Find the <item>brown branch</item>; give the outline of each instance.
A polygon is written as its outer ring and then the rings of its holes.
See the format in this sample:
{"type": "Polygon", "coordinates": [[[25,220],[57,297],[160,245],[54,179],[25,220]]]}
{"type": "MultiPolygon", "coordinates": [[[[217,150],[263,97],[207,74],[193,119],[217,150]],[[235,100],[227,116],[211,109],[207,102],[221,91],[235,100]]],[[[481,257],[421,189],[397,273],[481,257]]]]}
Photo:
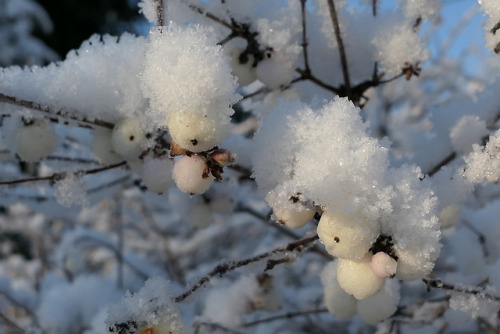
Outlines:
{"type": "Polygon", "coordinates": [[[157,19],[157,26],[164,26],[164,15],[163,0],[153,0],[155,4],[155,7],[157,19]]]}
{"type": "Polygon", "coordinates": [[[301,76],[297,81],[306,80],[308,80],[323,88],[336,94],[340,96],[341,92],[339,89],[324,82],[319,79],[311,74],[312,73],[308,73],[303,69],[297,68],[295,71],[302,75],[301,76]]]}
{"type": "Polygon", "coordinates": [[[42,106],[34,102],[17,98],[0,93],[0,102],[7,103],[35,110],[52,115],[64,118],[69,119],[82,123],[87,123],[83,126],[89,127],[88,125],[98,126],[112,129],[114,126],[114,124],[104,121],[96,119],[91,121],[85,118],[80,118],[67,111],[58,110],[58,111],[46,106],[42,106]]]}
{"type": "Polygon", "coordinates": [[[372,2],[372,14],[375,18],[377,15],[377,7],[378,3],[377,2],[379,1],[375,0],[371,0],[372,2]]]}
{"type": "Polygon", "coordinates": [[[454,160],[457,156],[456,152],[451,152],[451,153],[439,162],[427,172],[425,174],[431,177],[437,173],[440,169],[448,164],[454,160]]]}
{"type": "Polygon", "coordinates": [[[351,87],[348,68],[346,53],[343,41],[341,34],[339,22],[337,13],[334,2],[333,0],[327,0],[329,8],[330,14],[334,28],[335,34],[336,39],[340,56],[341,66],[344,79],[344,83],[346,92],[348,97],[350,96],[351,87]]]}
{"type": "Polygon", "coordinates": [[[43,158],[47,160],[58,161],[70,162],[82,164],[99,164],[99,162],[95,160],[91,159],[79,158],[74,157],[54,156],[49,156],[45,158],[43,158]]]}
{"type": "Polygon", "coordinates": [[[311,73],[310,68],[308,56],[308,44],[307,37],[306,16],[306,9],[305,7],[307,0],[300,0],[301,6],[302,29],[302,47],[304,60],[305,72],[307,73],[311,73]]]}
{"type": "Polygon", "coordinates": [[[281,246],[269,251],[241,260],[224,262],[219,264],[208,273],[197,281],[193,286],[181,294],[174,298],[175,303],[179,303],[183,301],[193,293],[202,287],[214,277],[217,276],[222,276],[236,269],[265,259],[279,253],[290,252],[295,252],[299,253],[306,249],[309,244],[316,241],[320,238],[317,235],[310,237],[291,242],[284,246],[281,246]]]}
{"type": "Polygon", "coordinates": [[[482,298],[497,302],[500,302],[500,296],[495,296],[485,292],[481,290],[477,290],[473,288],[463,287],[459,287],[449,283],[444,282],[440,279],[426,278],[421,279],[426,285],[429,292],[432,288],[436,289],[440,289],[458,292],[472,295],[476,295],[482,298]]]}
{"type": "MultiPolygon", "coordinates": [[[[269,219],[270,215],[265,216],[259,213],[251,208],[241,205],[241,204],[236,207],[235,211],[247,213],[258,219],[268,226],[273,228],[277,230],[281,233],[286,235],[296,240],[298,240],[302,237],[289,229],[279,224],[274,222],[269,219]]],[[[325,251],[316,245],[314,245],[309,249],[313,252],[319,255],[328,260],[333,260],[333,257],[325,251]]]]}
{"type": "Polygon", "coordinates": [[[0,313],[0,319],[2,319],[8,326],[21,333],[25,333],[24,329],[23,329],[18,325],[2,313],[0,313]]]}
{"type": "MultiPolygon", "coordinates": [[[[58,172],[60,173],[55,173],[49,176],[41,177],[36,177],[20,179],[0,182],[0,185],[12,185],[31,182],[44,181],[57,181],[63,179],[69,172],[58,172]]],[[[127,163],[124,161],[119,163],[107,166],[86,170],[80,170],[72,173],[78,175],[83,175],[96,174],[104,171],[109,170],[120,167],[125,165],[127,163]]]]}
{"type": "Polygon", "coordinates": [[[250,322],[244,324],[243,326],[246,327],[250,327],[263,323],[275,321],[275,320],[288,319],[300,316],[304,316],[312,314],[317,314],[326,313],[329,311],[325,308],[318,308],[320,309],[304,310],[305,311],[290,312],[280,315],[272,316],[260,319],[250,322]]]}

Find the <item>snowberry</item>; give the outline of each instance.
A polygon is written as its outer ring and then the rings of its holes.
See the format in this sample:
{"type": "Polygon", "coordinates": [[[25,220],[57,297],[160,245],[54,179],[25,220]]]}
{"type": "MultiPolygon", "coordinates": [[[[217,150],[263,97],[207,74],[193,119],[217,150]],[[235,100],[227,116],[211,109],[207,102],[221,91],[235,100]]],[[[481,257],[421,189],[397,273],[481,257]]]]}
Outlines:
{"type": "Polygon", "coordinates": [[[168,129],[173,141],[180,147],[193,152],[200,152],[208,150],[220,143],[226,134],[226,123],[221,122],[221,116],[216,112],[186,112],[180,111],[171,113],[167,120],[168,129]]]}
{"type": "Polygon", "coordinates": [[[432,269],[432,263],[427,260],[428,256],[418,249],[402,249],[400,248],[396,250],[396,254],[398,258],[397,263],[396,278],[407,281],[412,280],[420,279],[428,275],[432,269]]]}
{"type": "Polygon", "coordinates": [[[337,260],[326,265],[321,274],[321,278],[324,288],[324,303],[329,312],[340,319],[348,319],[356,314],[356,308],[357,300],[351,295],[345,292],[340,286],[336,278],[337,260]]]}
{"type": "Polygon", "coordinates": [[[306,208],[302,206],[302,208],[297,208],[297,210],[291,209],[282,208],[278,208],[274,209],[274,218],[280,223],[290,228],[294,228],[295,229],[303,227],[306,224],[314,217],[315,211],[306,208]]]}
{"type": "Polygon", "coordinates": [[[147,142],[146,135],[139,120],[134,118],[127,118],[117,123],[114,128],[112,134],[112,146],[116,152],[126,159],[136,159],[144,150],[147,142]]]}
{"type": "Polygon", "coordinates": [[[444,228],[450,227],[455,225],[458,220],[460,216],[461,210],[460,206],[459,206],[455,204],[451,204],[453,205],[449,205],[442,209],[438,216],[441,227],[444,228]]]}
{"type": "Polygon", "coordinates": [[[331,255],[347,259],[360,259],[366,254],[379,233],[379,227],[378,223],[368,220],[362,216],[354,213],[347,215],[341,212],[331,212],[325,211],[320,219],[317,230],[321,242],[325,245],[326,249],[331,255]]]}
{"type": "Polygon", "coordinates": [[[357,311],[364,322],[370,325],[375,325],[388,318],[396,312],[399,299],[399,283],[394,280],[386,280],[386,283],[383,289],[371,297],[358,301],[357,306],[357,311]]]}
{"type": "Polygon", "coordinates": [[[47,120],[35,120],[32,124],[20,127],[16,132],[14,146],[15,152],[23,161],[30,162],[36,162],[54,152],[57,146],[57,136],[54,131],[53,127],[47,120]]]}
{"type": "Polygon", "coordinates": [[[224,45],[227,54],[230,58],[230,65],[232,69],[232,74],[238,78],[238,81],[241,86],[245,86],[253,82],[257,79],[256,69],[253,65],[254,61],[254,56],[250,54],[243,55],[245,48],[246,41],[241,38],[235,38],[229,42],[224,45]]]}
{"type": "Polygon", "coordinates": [[[212,175],[203,174],[207,172],[206,162],[203,157],[196,155],[191,156],[183,156],[175,162],[173,170],[173,178],[178,188],[184,192],[194,194],[200,194],[205,192],[210,186],[214,179],[212,175]]]}
{"type": "Polygon", "coordinates": [[[288,84],[293,80],[294,72],[293,64],[285,57],[277,53],[268,53],[265,59],[259,62],[257,66],[256,71],[257,78],[269,88],[274,89],[279,88],[288,84]]]}
{"type": "Polygon", "coordinates": [[[380,290],[384,283],[385,279],[374,274],[370,266],[371,254],[366,254],[362,259],[358,260],[339,259],[337,267],[337,279],[340,286],[349,294],[353,295],[356,299],[361,300],[372,296],[380,290]]]}
{"type": "Polygon", "coordinates": [[[162,193],[166,190],[171,187],[173,183],[172,174],[173,166],[174,164],[172,160],[168,158],[156,158],[148,156],[144,158],[143,169],[143,176],[142,180],[145,186],[150,190],[157,193],[162,193]]]}
{"type": "Polygon", "coordinates": [[[94,135],[91,144],[90,148],[97,160],[102,164],[106,165],[110,165],[118,163],[124,159],[120,155],[116,153],[112,145],[112,130],[105,128],[99,127],[94,130],[94,135]]]}
{"type": "Polygon", "coordinates": [[[397,262],[390,256],[384,252],[378,252],[373,255],[370,262],[370,266],[374,274],[378,276],[383,278],[392,277],[396,272],[397,266],[397,262]]]}

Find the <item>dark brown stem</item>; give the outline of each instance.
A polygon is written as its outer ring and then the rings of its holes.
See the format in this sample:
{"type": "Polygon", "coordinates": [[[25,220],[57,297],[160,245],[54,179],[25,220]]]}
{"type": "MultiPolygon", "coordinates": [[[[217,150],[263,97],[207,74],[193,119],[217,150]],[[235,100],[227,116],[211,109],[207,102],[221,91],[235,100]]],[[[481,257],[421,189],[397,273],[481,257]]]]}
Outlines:
{"type": "MultiPolygon", "coordinates": [[[[44,181],[55,181],[63,179],[67,174],[67,172],[58,172],[60,173],[55,173],[49,176],[41,177],[36,177],[20,179],[0,182],[0,185],[12,185],[31,182],[44,181]]],[[[125,165],[127,163],[124,161],[119,163],[103,167],[93,169],[76,171],[74,174],[79,175],[83,175],[96,174],[104,171],[109,170],[120,167],[125,165]]]]}
{"type": "Polygon", "coordinates": [[[450,154],[443,159],[433,167],[426,173],[424,173],[430,177],[431,177],[437,173],[441,168],[445,166],[456,158],[457,155],[456,152],[451,152],[450,154]]]}
{"type": "Polygon", "coordinates": [[[310,68],[308,56],[308,46],[307,35],[306,14],[306,4],[307,0],[300,0],[301,6],[302,28],[302,48],[304,60],[305,72],[307,73],[311,73],[310,68]]]}
{"type": "Polygon", "coordinates": [[[190,288],[181,294],[174,298],[175,303],[179,303],[183,301],[193,293],[202,287],[214,277],[217,276],[222,276],[236,269],[265,259],[279,253],[290,252],[295,252],[299,253],[306,249],[309,244],[316,241],[320,238],[317,235],[310,237],[291,242],[284,246],[278,247],[270,251],[259,254],[258,255],[241,260],[224,262],[219,264],[207,274],[201,278],[190,288]]]}
{"type": "Polygon", "coordinates": [[[0,319],[1,319],[11,328],[15,330],[20,333],[25,333],[24,329],[23,329],[18,325],[10,319],[4,315],[5,314],[0,313],[0,319]]]}
{"type": "MultiPolygon", "coordinates": [[[[234,210],[237,212],[244,212],[249,214],[258,219],[262,222],[268,226],[273,228],[277,230],[281,233],[286,235],[296,240],[298,240],[302,237],[289,229],[279,224],[274,222],[269,219],[270,215],[265,216],[259,213],[251,208],[244,206],[240,205],[234,210]]],[[[328,260],[333,260],[333,257],[316,245],[313,245],[310,250],[328,260]]]]}
{"type": "Polygon", "coordinates": [[[337,13],[334,2],[333,0],[327,0],[329,8],[330,14],[334,28],[336,41],[337,41],[341,64],[342,71],[344,79],[344,83],[347,95],[349,98],[350,94],[351,86],[350,81],[347,60],[346,53],[343,41],[341,34],[339,22],[337,13]]]}
{"type": "Polygon", "coordinates": [[[338,95],[340,95],[341,91],[337,88],[326,83],[314,76],[309,72],[309,74],[306,70],[298,68],[295,71],[302,75],[301,76],[298,81],[304,80],[308,80],[325,89],[334,93],[338,95]]]}
{"type": "Polygon", "coordinates": [[[157,18],[157,26],[164,26],[164,11],[163,0],[154,0],[157,18]]]}
{"type": "Polygon", "coordinates": [[[0,102],[2,102],[28,108],[39,111],[43,113],[76,121],[79,123],[83,123],[82,127],[83,126],[89,127],[89,125],[94,126],[98,126],[112,129],[114,126],[114,124],[104,121],[96,119],[92,121],[84,118],[80,118],[74,115],[77,113],[59,110],[55,110],[49,107],[44,107],[34,102],[17,98],[0,93],[0,102]]]}

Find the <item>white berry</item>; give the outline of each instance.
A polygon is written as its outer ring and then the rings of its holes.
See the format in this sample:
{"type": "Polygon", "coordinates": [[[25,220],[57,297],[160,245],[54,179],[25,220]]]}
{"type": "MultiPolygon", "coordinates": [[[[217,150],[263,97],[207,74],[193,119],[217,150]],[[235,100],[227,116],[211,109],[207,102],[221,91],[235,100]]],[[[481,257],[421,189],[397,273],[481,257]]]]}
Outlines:
{"type": "Polygon", "coordinates": [[[238,78],[238,81],[241,86],[245,86],[253,82],[257,79],[256,69],[253,65],[255,59],[253,55],[249,54],[241,57],[245,49],[246,43],[243,39],[239,38],[235,38],[229,42],[224,45],[226,52],[230,58],[230,65],[232,69],[232,74],[238,78]]]}
{"type": "Polygon", "coordinates": [[[36,162],[54,152],[57,146],[57,136],[54,131],[53,127],[48,121],[42,120],[36,120],[34,123],[29,125],[20,127],[15,134],[15,142],[14,144],[15,152],[23,161],[30,162],[36,162]]]}
{"type": "Polygon", "coordinates": [[[315,211],[303,207],[296,210],[284,208],[278,208],[274,209],[274,215],[276,220],[280,223],[290,228],[297,229],[302,227],[310,221],[314,217],[315,211]]]}
{"type": "Polygon", "coordinates": [[[225,123],[222,116],[218,115],[216,111],[206,112],[211,110],[207,110],[204,112],[185,112],[181,111],[171,113],[167,120],[167,124],[170,135],[177,145],[187,150],[194,152],[200,152],[208,150],[219,144],[226,136],[228,117],[225,123]]]}
{"type": "Polygon", "coordinates": [[[396,272],[397,266],[397,262],[390,256],[384,252],[378,252],[373,255],[370,262],[370,266],[374,274],[378,276],[383,278],[392,277],[396,272]]]}
{"type": "Polygon", "coordinates": [[[385,279],[377,276],[373,272],[370,266],[371,255],[369,254],[358,260],[339,259],[337,269],[337,279],[340,286],[349,294],[353,295],[356,299],[361,300],[372,296],[380,290],[384,283],[385,279]]]}
{"type": "Polygon", "coordinates": [[[351,259],[361,259],[368,251],[379,233],[379,223],[368,220],[361,215],[353,213],[348,215],[341,212],[331,212],[325,211],[322,215],[317,228],[317,232],[321,241],[325,246],[327,251],[332,255],[340,258],[351,259]]]}
{"type": "Polygon", "coordinates": [[[94,135],[91,144],[90,148],[97,160],[102,164],[106,165],[110,165],[118,163],[124,160],[119,154],[117,154],[112,145],[112,130],[105,128],[99,127],[94,130],[94,135]]]}
{"type": "Polygon", "coordinates": [[[172,160],[168,158],[156,158],[148,156],[144,158],[143,169],[143,176],[142,180],[145,186],[150,190],[157,193],[162,193],[168,189],[173,185],[172,172],[174,164],[172,160]]]}
{"type": "Polygon", "coordinates": [[[357,306],[357,311],[364,322],[370,325],[375,325],[388,318],[396,312],[400,296],[399,293],[399,283],[394,280],[386,280],[385,287],[372,297],[358,301],[357,306]]]}
{"type": "Polygon", "coordinates": [[[340,319],[348,319],[356,314],[356,310],[357,300],[351,295],[345,292],[340,286],[336,278],[337,260],[326,265],[321,274],[321,278],[324,288],[324,303],[329,312],[340,319]]]}
{"type": "Polygon", "coordinates": [[[408,281],[413,280],[420,279],[428,275],[432,269],[432,263],[426,259],[430,256],[423,251],[419,249],[400,249],[400,248],[396,250],[396,254],[398,258],[397,263],[396,277],[399,279],[408,281]]]}
{"type": "Polygon", "coordinates": [[[206,163],[203,157],[196,155],[192,155],[191,157],[187,156],[183,156],[175,162],[173,170],[173,178],[178,188],[184,192],[194,194],[200,194],[205,192],[210,186],[214,179],[212,175],[204,175],[207,177],[203,177],[204,172],[206,172],[206,163]]]}
{"type": "Polygon", "coordinates": [[[132,118],[127,118],[117,123],[114,128],[112,134],[112,146],[116,152],[126,159],[137,159],[146,147],[147,142],[146,135],[139,120],[132,118]]]}
{"type": "Polygon", "coordinates": [[[257,78],[269,88],[273,89],[277,89],[281,87],[289,84],[293,79],[294,75],[294,71],[293,64],[283,56],[279,54],[273,53],[275,54],[269,54],[268,57],[258,63],[256,70],[257,78]]]}

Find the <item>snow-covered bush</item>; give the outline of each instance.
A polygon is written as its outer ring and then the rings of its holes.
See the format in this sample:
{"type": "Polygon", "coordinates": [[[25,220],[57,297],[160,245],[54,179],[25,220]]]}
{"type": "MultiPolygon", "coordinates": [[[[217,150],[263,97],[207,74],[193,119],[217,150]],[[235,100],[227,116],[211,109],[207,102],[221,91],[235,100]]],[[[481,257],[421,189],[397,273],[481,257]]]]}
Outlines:
{"type": "MultiPolygon", "coordinates": [[[[358,1],[328,0],[141,0],[138,7],[150,24],[147,35],[92,36],[63,60],[41,67],[0,67],[0,332],[159,334],[200,333],[340,333],[487,332],[499,327],[500,200],[499,63],[496,42],[500,9],[494,0],[483,0],[473,10],[486,13],[487,53],[480,54],[483,69],[468,68],[460,62],[469,59],[469,48],[456,60],[446,49],[452,36],[436,49],[435,45],[450,29],[440,25],[446,8],[438,0],[358,1]]],[[[0,6],[27,11],[50,26],[43,11],[28,1],[0,1],[0,6]]]]}

